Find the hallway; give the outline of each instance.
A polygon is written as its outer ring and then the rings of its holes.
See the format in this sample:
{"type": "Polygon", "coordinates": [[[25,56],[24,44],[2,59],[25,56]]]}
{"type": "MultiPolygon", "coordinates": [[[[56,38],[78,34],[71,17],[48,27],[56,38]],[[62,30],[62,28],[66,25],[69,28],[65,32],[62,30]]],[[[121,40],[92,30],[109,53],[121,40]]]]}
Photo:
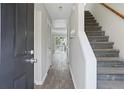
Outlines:
{"type": "Polygon", "coordinates": [[[66,61],[66,53],[58,50],[56,50],[54,54],[53,60],[53,64],[50,69],[49,68],[48,74],[46,78],[46,80],[45,80],[43,85],[39,85],[35,86],[35,89],[74,89],[74,87],[73,83],[69,69],[68,64],[66,61]]]}

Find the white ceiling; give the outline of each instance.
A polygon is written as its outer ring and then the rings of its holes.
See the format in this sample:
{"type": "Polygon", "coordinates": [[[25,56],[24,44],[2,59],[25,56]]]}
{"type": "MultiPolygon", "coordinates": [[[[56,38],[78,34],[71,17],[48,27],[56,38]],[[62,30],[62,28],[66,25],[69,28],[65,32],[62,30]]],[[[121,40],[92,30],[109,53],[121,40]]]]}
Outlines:
{"type": "Polygon", "coordinates": [[[66,19],[67,20],[70,16],[72,9],[73,4],[71,3],[48,3],[44,5],[46,6],[46,7],[50,16],[52,19],[53,20],[62,19],[66,19]],[[63,7],[61,9],[58,7],[63,7]]]}

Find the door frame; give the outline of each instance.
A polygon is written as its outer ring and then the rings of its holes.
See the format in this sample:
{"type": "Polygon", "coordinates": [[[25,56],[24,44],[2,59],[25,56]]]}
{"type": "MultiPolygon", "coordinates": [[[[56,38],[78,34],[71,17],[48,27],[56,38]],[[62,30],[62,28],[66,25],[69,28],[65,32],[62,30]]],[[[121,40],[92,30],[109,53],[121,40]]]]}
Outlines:
{"type": "Polygon", "coordinates": [[[51,67],[52,63],[52,42],[51,44],[52,40],[52,34],[51,30],[52,26],[49,20],[47,19],[48,32],[48,50],[47,54],[48,58],[50,58],[49,62],[50,60],[49,64],[51,67]]]}
{"type": "Polygon", "coordinates": [[[49,48],[48,50],[49,46],[48,41],[49,39],[51,42],[51,38],[47,38],[45,37],[51,36],[51,21],[48,16],[46,18],[47,11],[45,14],[45,9],[42,3],[41,5],[40,5],[36,3],[35,5],[34,3],[34,58],[37,59],[37,63],[35,64],[34,65],[34,81],[35,85],[42,85],[46,77],[47,73],[49,69],[48,69],[49,67],[47,66],[51,65],[51,61],[50,63],[48,58],[49,56],[49,48]],[[50,30],[49,32],[47,31],[50,30]],[[39,7],[40,6],[42,7],[39,7]]]}
{"type": "Polygon", "coordinates": [[[71,35],[70,31],[70,27],[68,25],[67,30],[67,62],[69,65],[70,61],[70,35],[71,35]]]}
{"type": "Polygon", "coordinates": [[[42,81],[42,77],[41,79],[42,75],[42,42],[38,42],[40,38],[41,40],[42,38],[42,11],[38,11],[37,8],[38,8],[37,4],[34,4],[34,58],[37,59],[37,63],[35,64],[34,65],[34,85],[40,85],[43,83],[39,81],[42,81]]]}

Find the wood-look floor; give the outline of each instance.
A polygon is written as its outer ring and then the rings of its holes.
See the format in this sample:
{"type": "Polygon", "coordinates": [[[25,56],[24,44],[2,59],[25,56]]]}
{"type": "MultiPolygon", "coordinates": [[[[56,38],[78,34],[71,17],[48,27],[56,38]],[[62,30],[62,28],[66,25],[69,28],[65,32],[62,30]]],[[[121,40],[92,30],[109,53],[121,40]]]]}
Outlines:
{"type": "Polygon", "coordinates": [[[53,64],[48,72],[48,74],[45,81],[43,85],[35,85],[34,88],[37,89],[74,89],[73,81],[72,80],[68,65],[67,63],[63,61],[57,61],[59,60],[55,61],[54,60],[53,64]]]}

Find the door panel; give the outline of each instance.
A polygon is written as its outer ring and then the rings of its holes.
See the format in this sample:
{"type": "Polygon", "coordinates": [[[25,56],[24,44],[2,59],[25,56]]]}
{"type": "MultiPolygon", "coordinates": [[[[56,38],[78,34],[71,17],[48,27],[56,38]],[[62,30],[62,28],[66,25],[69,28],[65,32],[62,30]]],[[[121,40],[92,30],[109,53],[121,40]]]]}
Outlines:
{"type": "Polygon", "coordinates": [[[1,4],[1,30],[0,28],[1,32],[1,55],[0,70],[0,88],[13,88],[13,81],[12,81],[14,77],[13,78],[14,67],[14,63],[12,57],[13,59],[13,46],[14,48],[13,44],[14,38],[11,37],[14,37],[14,31],[13,33],[14,29],[14,6],[15,8],[14,4],[1,4]]]}
{"type": "Polygon", "coordinates": [[[16,30],[15,35],[15,56],[18,56],[24,54],[26,50],[26,4],[16,4],[16,17],[15,15],[16,21],[15,26],[16,30]]]}
{"type": "MultiPolygon", "coordinates": [[[[16,53],[17,55],[15,57],[16,61],[15,59],[16,64],[15,66],[16,68],[14,69],[18,69],[17,72],[16,74],[15,72],[16,77],[18,77],[18,79],[19,79],[25,76],[25,78],[21,79],[21,82],[27,81],[26,82],[25,88],[33,88],[34,84],[34,64],[29,61],[28,62],[24,60],[30,60],[35,57],[34,56],[34,55],[29,53],[31,52],[29,51],[34,50],[34,36],[33,38],[34,34],[34,8],[33,4],[16,4],[16,21],[17,19],[16,28],[16,38],[17,36],[16,40],[17,40],[15,45],[16,53]],[[19,77],[20,75],[20,78],[19,77]]],[[[22,86],[18,86],[18,87],[16,85],[16,89],[17,88],[22,88],[22,86]]],[[[16,80],[18,81],[20,80],[16,80]]],[[[20,84],[19,82],[18,84],[20,84]]]]}
{"type": "Polygon", "coordinates": [[[33,4],[2,4],[1,7],[1,46],[1,54],[0,73],[0,88],[18,88],[16,89],[23,88],[33,88],[33,78],[34,72],[33,68],[34,64],[29,61],[28,62],[25,60],[33,58],[33,54],[27,54],[28,49],[29,50],[33,50],[33,36],[34,28],[33,30],[34,25],[33,20],[34,20],[33,15],[34,17],[33,8],[33,4]],[[30,18],[29,16],[30,14],[30,18]]]}
{"type": "MultiPolygon", "coordinates": [[[[34,50],[34,5],[32,4],[28,4],[27,7],[27,31],[26,29],[27,33],[26,48],[26,50],[30,52],[30,51],[34,50]]],[[[28,77],[27,82],[27,88],[33,88],[34,86],[34,64],[30,63],[28,63],[27,62],[26,67],[27,79],[28,77]]],[[[27,59],[31,59],[34,58],[34,54],[27,53],[29,54],[26,55],[28,55],[27,59]]]]}
{"type": "MultiPolygon", "coordinates": [[[[19,84],[21,83],[16,83],[20,81],[20,78],[26,76],[26,72],[25,74],[26,68],[26,61],[25,63],[26,57],[26,53],[25,55],[26,47],[26,4],[16,4],[16,12],[15,16],[16,20],[15,21],[15,42],[14,46],[15,50],[14,48],[15,52],[14,63],[15,63],[14,65],[15,69],[14,78],[14,84],[19,84]]],[[[15,88],[22,88],[22,86],[20,85],[16,86],[13,87],[15,88]]],[[[27,80],[22,79],[21,81],[23,82],[27,80]]],[[[25,87],[26,89],[26,86],[25,87]]]]}
{"type": "Polygon", "coordinates": [[[27,50],[31,50],[34,49],[34,4],[28,4],[27,7],[27,50]]]}
{"type": "Polygon", "coordinates": [[[23,75],[18,78],[14,80],[14,88],[18,89],[17,88],[23,89],[26,88],[26,77],[27,76],[23,75]]]}

